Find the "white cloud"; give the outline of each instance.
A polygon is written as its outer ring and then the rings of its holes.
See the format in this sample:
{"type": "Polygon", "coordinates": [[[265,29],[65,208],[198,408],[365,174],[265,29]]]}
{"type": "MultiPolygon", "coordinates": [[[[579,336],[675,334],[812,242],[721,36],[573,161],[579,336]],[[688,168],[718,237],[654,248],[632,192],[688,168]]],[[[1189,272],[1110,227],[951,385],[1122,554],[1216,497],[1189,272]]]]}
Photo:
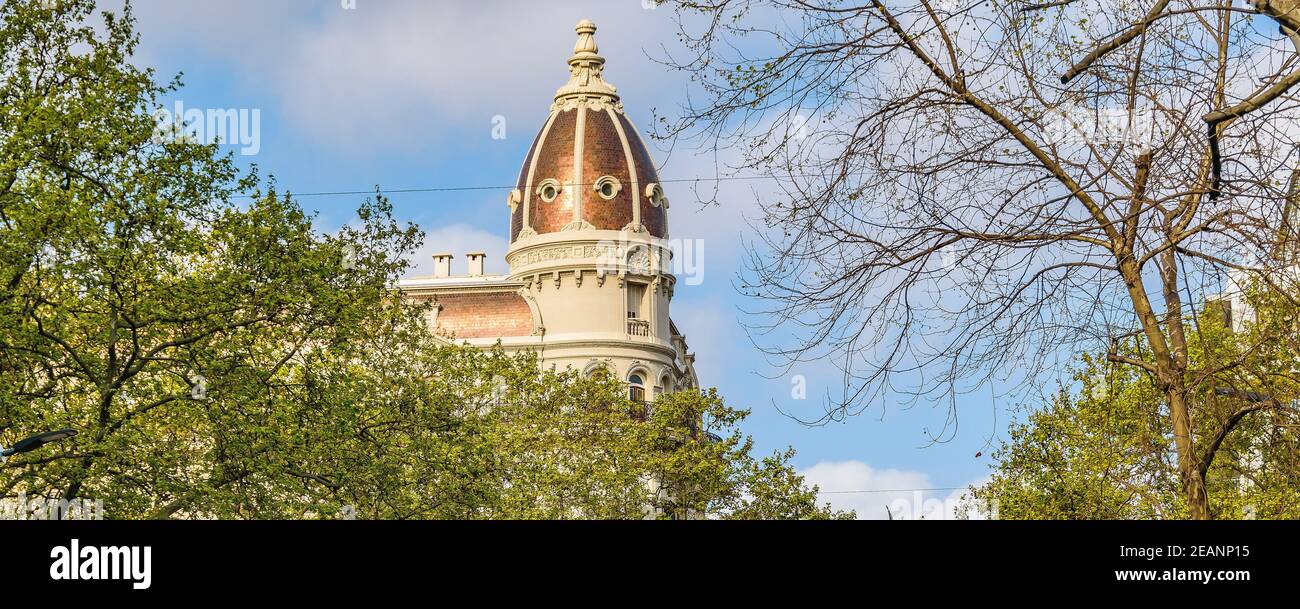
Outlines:
{"type": "Polygon", "coordinates": [[[411,277],[433,274],[433,264],[432,255],[440,253],[450,253],[454,255],[452,271],[453,275],[463,275],[467,273],[466,253],[477,252],[486,252],[485,274],[502,274],[506,273],[505,254],[509,245],[504,237],[466,224],[455,224],[433,229],[426,229],[426,235],[423,245],[411,258],[412,266],[405,275],[411,277]]]}
{"type": "MultiPolygon", "coordinates": [[[[144,0],[138,3],[144,60],[162,58],[172,47],[198,48],[238,62],[242,76],[277,93],[286,119],[321,143],[366,152],[390,146],[415,147],[448,134],[437,126],[481,124],[483,138],[490,137],[492,116],[506,116],[510,128],[523,129],[530,139],[547,111],[551,93],[568,79],[567,60],[576,38],[573,27],[580,19],[591,18],[601,27],[596,39],[608,60],[607,77],[625,93],[627,89],[663,91],[666,100],[681,89],[654,84],[667,81],[666,69],[646,59],[643,48],[654,48],[671,31],[670,11],[644,11],[639,3],[597,3],[574,0],[504,4],[415,0],[359,1],[355,10],[344,10],[335,2],[312,4],[242,0],[224,3],[219,10],[202,3],[144,0]]],[[[105,0],[105,5],[120,4],[120,0],[105,0]]]]}
{"type": "Polygon", "coordinates": [[[927,473],[912,470],[878,469],[860,461],[849,460],[837,462],[823,461],[801,472],[808,484],[819,486],[819,500],[842,510],[855,510],[860,519],[888,519],[891,515],[895,519],[952,519],[966,490],[948,490],[926,491],[937,487],[927,473]]]}

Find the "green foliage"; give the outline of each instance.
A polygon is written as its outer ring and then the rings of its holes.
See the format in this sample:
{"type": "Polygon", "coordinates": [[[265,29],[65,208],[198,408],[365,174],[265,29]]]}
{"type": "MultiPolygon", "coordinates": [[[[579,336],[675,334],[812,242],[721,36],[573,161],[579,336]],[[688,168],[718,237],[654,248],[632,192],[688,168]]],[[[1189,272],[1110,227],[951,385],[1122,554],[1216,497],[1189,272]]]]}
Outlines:
{"type": "Polygon", "coordinates": [[[1074,377],[1081,387],[1075,396],[1062,389],[1044,408],[1030,413],[1026,422],[1011,425],[1008,441],[992,454],[997,465],[990,481],[973,492],[977,500],[996,503],[1000,519],[1115,519],[1178,518],[1184,515],[1175,467],[1167,413],[1155,406],[1162,400],[1152,384],[1128,367],[1114,366],[1085,355],[1081,369],[1074,377]]]}
{"type": "Polygon", "coordinates": [[[238,170],[214,145],[156,139],[153,112],[178,83],[163,86],[128,61],[136,42],[131,14],[93,16],[93,0],[0,4],[0,410],[0,432],[8,443],[32,433],[66,427],[80,431],[76,437],[0,465],[0,500],[16,496],[100,500],[108,518],[183,517],[216,518],[603,518],[678,517],[821,518],[833,516],[788,464],[789,452],[754,461],[751,442],[736,429],[745,413],[727,408],[715,393],[684,392],[663,398],[651,408],[628,402],[622,386],[610,380],[539,369],[536,358],[437,345],[425,326],[423,306],[397,298],[390,289],[423,236],[415,227],[396,223],[381,195],[359,208],[357,221],[333,235],[320,234],[297,202],[238,170]]]}
{"type": "MultiPolygon", "coordinates": [[[[1001,519],[1112,519],[1185,518],[1187,510],[1178,482],[1171,423],[1165,401],[1152,378],[1132,367],[1119,365],[1085,354],[1075,378],[1076,391],[1061,390],[1047,406],[1030,412],[1025,422],[1012,425],[1008,441],[995,452],[995,474],[974,494],[979,500],[996,502],[1001,519]]],[[[1190,367],[1194,374],[1192,414],[1199,459],[1211,459],[1205,480],[1215,518],[1300,518],[1300,468],[1296,468],[1300,453],[1294,405],[1300,391],[1293,374],[1298,367],[1295,303],[1273,291],[1248,288],[1244,297],[1256,314],[1232,332],[1218,306],[1211,306],[1194,320],[1199,331],[1188,338],[1190,367]]]]}
{"type": "Polygon", "coordinates": [[[463,376],[498,388],[491,406],[474,405],[473,426],[486,432],[478,453],[494,456],[477,478],[486,485],[482,496],[491,497],[477,516],[499,518],[702,518],[816,519],[851,516],[817,505],[815,489],[808,489],[788,463],[789,453],[759,461],[750,456],[753,442],[737,428],[748,413],[728,408],[715,391],[685,391],[664,395],[650,405],[628,401],[622,384],[604,377],[584,378],[575,371],[538,371],[533,355],[508,356],[500,352],[484,353],[461,351],[456,360],[470,366],[463,376]]]}
{"type": "Polygon", "coordinates": [[[90,24],[94,2],[68,0],[54,3],[6,3],[1,9],[0,99],[0,244],[0,426],[13,435],[66,426],[82,432],[61,456],[13,465],[0,490],[104,499],[115,514],[143,514],[152,509],[175,511],[246,479],[268,459],[284,461],[264,439],[241,444],[241,435],[266,425],[284,369],[312,345],[347,344],[389,298],[387,287],[403,268],[402,256],[419,244],[419,231],[393,223],[387,202],[381,198],[361,208],[359,226],[329,237],[314,233],[311,217],[286,196],[260,191],[256,174],[241,175],[215,145],[157,139],[152,115],[160,96],[177,88],[154,85],[152,74],[127,62],[136,44],[129,10],[120,17],[105,13],[98,28],[90,24]]]}

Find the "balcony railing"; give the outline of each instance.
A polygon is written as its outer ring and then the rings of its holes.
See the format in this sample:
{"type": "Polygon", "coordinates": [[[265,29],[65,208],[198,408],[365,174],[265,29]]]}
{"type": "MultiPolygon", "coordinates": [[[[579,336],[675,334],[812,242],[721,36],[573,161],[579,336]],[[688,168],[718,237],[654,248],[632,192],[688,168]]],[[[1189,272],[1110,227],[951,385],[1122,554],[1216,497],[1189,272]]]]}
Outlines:
{"type": "Polygon", "coordinates": [[[650,326],[649,321],[637,319],[627,319],[627,333],[632,336],[645,337],[650,337],[650,326]]]}

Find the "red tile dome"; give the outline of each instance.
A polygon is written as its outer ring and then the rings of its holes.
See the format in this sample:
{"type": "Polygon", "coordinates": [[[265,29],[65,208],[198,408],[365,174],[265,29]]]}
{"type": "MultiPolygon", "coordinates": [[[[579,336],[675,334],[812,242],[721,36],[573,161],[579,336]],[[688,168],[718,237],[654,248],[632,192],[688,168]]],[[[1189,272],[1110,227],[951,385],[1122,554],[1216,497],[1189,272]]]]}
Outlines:
{"type": "Polygon", "coordinates": [[[602,79],[603,60],[594,41],[595,25],[585,19],[575,27],[579,37],[570,61],[571,80],[557,91],[551,112],[524,159],[515,190],[510,194],[511,220],[511,242],[538,234],[581,229],[626,230],[648,233],[656,237],[667,237],[667,205],[652,158],[639,134],[624,113],[615,88],[602,79]]]}

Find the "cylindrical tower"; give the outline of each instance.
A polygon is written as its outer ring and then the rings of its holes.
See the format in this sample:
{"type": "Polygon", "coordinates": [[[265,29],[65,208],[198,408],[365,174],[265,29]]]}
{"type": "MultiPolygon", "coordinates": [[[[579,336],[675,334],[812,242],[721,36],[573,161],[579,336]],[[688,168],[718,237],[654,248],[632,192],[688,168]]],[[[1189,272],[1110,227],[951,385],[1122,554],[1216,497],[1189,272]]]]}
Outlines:
{"type": "Polygon", "coordinates": [[[648,149],[625,113],[615,87],[603,79],[604,58],[598,54],[593,23],[585,19],[574,28],[579,36],[569,63],[570,80],[556,91],[549,115],[525,157],[515,188],[509,195],[510,222],[509,279],[524,284],[524,292],[540,313],[546,364],[568,365],[589,372],[602,368],[628,382],[635,394],[638,382],[649,399],[658,391],[670,391],[696,384],[687,353],[668,315],[675,283],[668,237],[668,203],[648,149]]]}

